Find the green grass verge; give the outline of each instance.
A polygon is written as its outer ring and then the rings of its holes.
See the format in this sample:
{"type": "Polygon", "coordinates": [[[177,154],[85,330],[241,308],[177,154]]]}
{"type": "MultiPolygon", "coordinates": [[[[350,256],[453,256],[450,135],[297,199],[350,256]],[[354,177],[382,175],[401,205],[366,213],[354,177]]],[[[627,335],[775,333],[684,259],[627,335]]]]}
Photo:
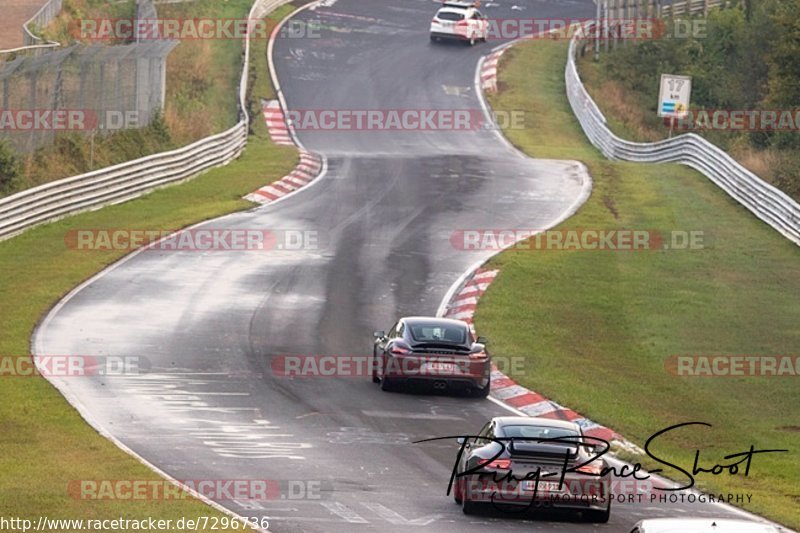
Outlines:
{"type": "MultiPolygon", "coordinates": [[[[87,252],[68,249],[63,238],[70,230],[93,228],[176,229],[204,220],[253,206],[241,196],[287,174],[297,162],[297,151],[292,147],[277,147],[269,141],[263,121],[258,120],[243,157],[225,167],[215,169],[189,182],[161,189],[131,202],[76,216],[35,228],[0,245],[0,356],[29,354],[32,329],[50,307],[79,283],[120,258],[124,252],[87,252]]],[[[192,500],[150,501],[92,501],[72,499],[67,490],[69,482],[75,480],[151,480],[159,477],[91,429],[52,386],[42,378],[2,377],[0,411],[0,499],[3,503],[3,516],[36,519],[40,516],[55,518],[144,518],[177,519],[183,517],[222,516],[200,502],[192,500]]],[[[272,98],[264,57],[265,42],[254,48],[258,85],[252,96],[272,98]]]]}
{"type": "MultiPolygon", "coordinates": [[[[176,148],[232,127],[238,121],[238,103],[235,97],[241,76],[243,42],[240,38],[222,39],[186,39],[179,42],[167,58],[164,113],[147,127],[121,131],[93,138],[83,133],[66,133],[58,135],[53,145],[44,147],[31,154],[18,154],[19,170],[5,177],[0,167],[0,198],[48,182],[176,148]]],[[[47,32],[48,38],[67,43],[73,42],[76,21],[86,18],[132,18],[134,11],[133,2],[111,4],[100,0],[65,0],[63,11],[47,32]]],[[[252,0],[198,0],[190,2],[157,5],[159,17],[166,20],[199,18],[208,19],[245,19],[252,5],[252,0]]],[[[285,4],[268,15],[266,37],[273,26],[296,8],[294,4],[285,4]]],[[[254,57],[265,59],[267,39],[259,35],[253,40],[254,57]]],[[[267,72],[256,79],[257,89],[269,97],[269,77],[267,72]]],[[[255,118],[260,118],[258,102],[254,102],[255,118]]]]}
{"type": "MultiPolygon", "coordinates": [[[[797,486],[800,464],[796,459],[799,432],[800,390],[797,377],[704,378],[676,377],[665,370],[665,359],[674,354],[800,355],[800,305],[800,249],[751,215],[698,172],[678,165],[645,165],[607,161],[588,142],[573,115],[565,96],[564,71],[567,43],[538,41],[519,46],[504,54],[499,72],[500,92],[489,100],[496,111],[526,110],[526,128],[504,132],[515,145],[534,157],[582,160],[595,180],[590,200],[560,229],[596,229],[699,230],[705,233],[707,245],[703,250],[613,251],[507,251],[490,262],[502,271],[480,303],[475,318],[478,331],[491,338],[495,354],[526,357],[525,372],[514,376],[517,381],[617,431],[641,446],[655,431],[680,422],[706,421],[714,428],[682,430],[660,440],[654,451],[665,460],[691,469],[696,449],[702,450],[701,464],[713,465],[725,455],[755,449],[789,449],[792,453],[755,456],[749,477],[697,475],[699,486],[713,493],[752,493],[752,502],[744,508],[796,528],[800,525],[800,497],[797,486]]],[[[687,479],[669,468],[680,483],[687,479]]]]}

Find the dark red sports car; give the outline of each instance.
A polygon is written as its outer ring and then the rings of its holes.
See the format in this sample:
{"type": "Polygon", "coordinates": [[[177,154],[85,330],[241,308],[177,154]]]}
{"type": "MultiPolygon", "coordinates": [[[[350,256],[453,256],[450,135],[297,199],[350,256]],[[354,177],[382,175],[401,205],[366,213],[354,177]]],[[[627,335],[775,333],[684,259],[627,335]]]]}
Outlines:
{"type": "Polygon", "coordinates": [[[391,390],[403,385],[418,385],[427,386],[439,391],[464,391],[480,397],[486,397],[490,391],[491,358],[485,347],[486,341],[483,337],[474,338],[468,324],[460,320],[426,317],[406,317],[401,319],[388,331],[374,331],[373,365],[372,372],[373,381],[381,384],[382,390],[391,390]]]}

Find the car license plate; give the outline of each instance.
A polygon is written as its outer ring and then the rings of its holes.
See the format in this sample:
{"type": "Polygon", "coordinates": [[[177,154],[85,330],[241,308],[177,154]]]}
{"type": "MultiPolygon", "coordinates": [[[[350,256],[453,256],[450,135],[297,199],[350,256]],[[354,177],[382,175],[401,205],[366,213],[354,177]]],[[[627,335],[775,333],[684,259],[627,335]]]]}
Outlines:
{"type": "Polygon", "coordinates": [[[522,483],[523,490],[529,491],[533,491],[536,489],[539,493],[546,492],[563,492],[563,485],[559,489],[559,483],[550,481],[538,481],[538,488],[535,480],[524,480],[522,483]]]}
{"type": "Polygon", "coordinates": [[[449,374],[456,373],[457,369],[455,363],[437,362],[429,362],[424,364],[422,368],[423,372],[438,373],[449,374]]]}

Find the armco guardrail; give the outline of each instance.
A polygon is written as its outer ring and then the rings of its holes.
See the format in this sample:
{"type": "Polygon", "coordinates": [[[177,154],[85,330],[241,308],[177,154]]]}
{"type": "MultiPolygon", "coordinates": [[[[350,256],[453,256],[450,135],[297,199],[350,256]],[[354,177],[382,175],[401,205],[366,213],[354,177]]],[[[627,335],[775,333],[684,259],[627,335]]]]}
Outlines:
{"type": "MultiPolygon", "coordinates": [[[[159,186],[186,179],[211,168],[226,164],[237,157],[246,146],[249,120],[246,102],[250,55],[250,39],[245,41],[243,69],[239,89],[240,122],[228,130],[198,141],[188,146],[172,151],[153,155],[92,172],[42,185],[16,194],[0,200],[0,240],[13,236],[35,225],[86,210],[131,199],[159,186]]],[[[248,17],[253,21],[291,0],[255,0],[248,17]]]]}
{"type": "Polygon", "coordinates": [[[662,7],[662,15],[667,16],[672,16],[686,14],[703,13],[707,13],[709,9],[721,6],[724,2],[721,0],[685,0],[681,2],[674,2],[670,5],[666,5],[662,7]]]}
{"type": "Polygon", "coordinates": [[[661,163],[672,162],[684,164],[700,171],[731,196],[758,217],[800,246],[800,206],[786,194],[765,182],[739,164],[728,154],[712,143],[693,133],[685,134],[669,139],[651,143],[637,143],[618,138],[606,125],[606,119],[584,87],[577,71],[575,60],[580,37],[576,35],[571,41],[565,74],[567,93],[570,104],[585,133],[592,143],[609,159],[639,162],[661,163]]]}
{"type": "Polygon", "coordinates": [[[38,36],[34,34],[29,25],[34,25],[38,28],[43,28],[49,24],[58,14],[61,10],[62,6],[62,0],[48,0],[37,12],[36,14],[23,25],[23,45],[28,46],[42,45],[51,46],[59,46],[59,43],[48,43],[38,36]]]}

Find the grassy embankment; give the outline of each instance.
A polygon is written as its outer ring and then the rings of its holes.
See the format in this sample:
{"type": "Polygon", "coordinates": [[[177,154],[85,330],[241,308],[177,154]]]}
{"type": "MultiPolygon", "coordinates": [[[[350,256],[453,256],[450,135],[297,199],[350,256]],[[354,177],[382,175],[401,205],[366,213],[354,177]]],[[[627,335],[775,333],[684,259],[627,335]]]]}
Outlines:
{"type": "MultiPolygon", "coordinates": [[[[47,310],[76,285],[121,257],[125,252],[87,252],[68,249],[63,238],[72,229],[95,228],[177,229],[203,220],[250,207],[250,203],[241,199],[243,195],[286,174],[297,162],[296,149],[272,145],[259,114],[254,123],[254,133],[243,156],[226,167],[212,170],[189,182],[161,189],[137,200],[41,226],[0,244],[0,317],[0,356],[30,354],[30,338],[34,327],[47,310]]],[[[41,377],[15,377],[2,375],[0,411],[0,496],[4,516],[36,519],[40,516],[55,518],[155,518],[176,520],[182,517],[217,516],[222,515],[196,500],[146,501],[96,501],[75,499],[68,494],[68,484],[74,480],[157,480],[158,476],[93,431],[55,389],[41,377]]],[[[273,97],[265,60],[266,42],[254,46],[255,76],[252,98],[273,97]]],[[[286,6],[271,16],[276,19],[286,14],[292,7],[286,6]]]]}
{"type": "MultiPolygon", "coordinates": [[[[655,431],[680,422],[705,421],[714,427],[682,429],[662,438],[654,450],[667,461],[692,469],[695,450],[702,450],[701,464],[712,466],[725,455],[747,451],[752,443],[758,449],[789,449],[791,453],[755,456],[749,477],[697,475],[698,485],[711,492],[753,493],[752,503],[745,508],[795,528],[800,527],[799,462],[795,460],[800,434],[800,388],[796,377],[678,377],[665,370],[665,361],[673,354],[797,355],[800,344],[800,249],[754,217],[698,172],[678,165],[646,165],[606,161],[587,141],[566,100],[564,79],[566,42],[535,41],[515,48],[503,56],[499,70],[500,92],[489,100],[496,110],[526,110],[526,128],[506,131],[509,140],[535,158],[578,159],[587,165],[594,181],[591,198],[561,229],[703,230],[707,247],[693,250],[613,251],[506,251],[490,263],[503,270],[480,303],[476,315],[477,330],[492,339],[495,353],[527,358],[525,374],[514,376],[519,382],[614,429],[641,446],[655,431]]],[[[679,473],[664,467],[678,481],[686,480],[679,473]]]]}

